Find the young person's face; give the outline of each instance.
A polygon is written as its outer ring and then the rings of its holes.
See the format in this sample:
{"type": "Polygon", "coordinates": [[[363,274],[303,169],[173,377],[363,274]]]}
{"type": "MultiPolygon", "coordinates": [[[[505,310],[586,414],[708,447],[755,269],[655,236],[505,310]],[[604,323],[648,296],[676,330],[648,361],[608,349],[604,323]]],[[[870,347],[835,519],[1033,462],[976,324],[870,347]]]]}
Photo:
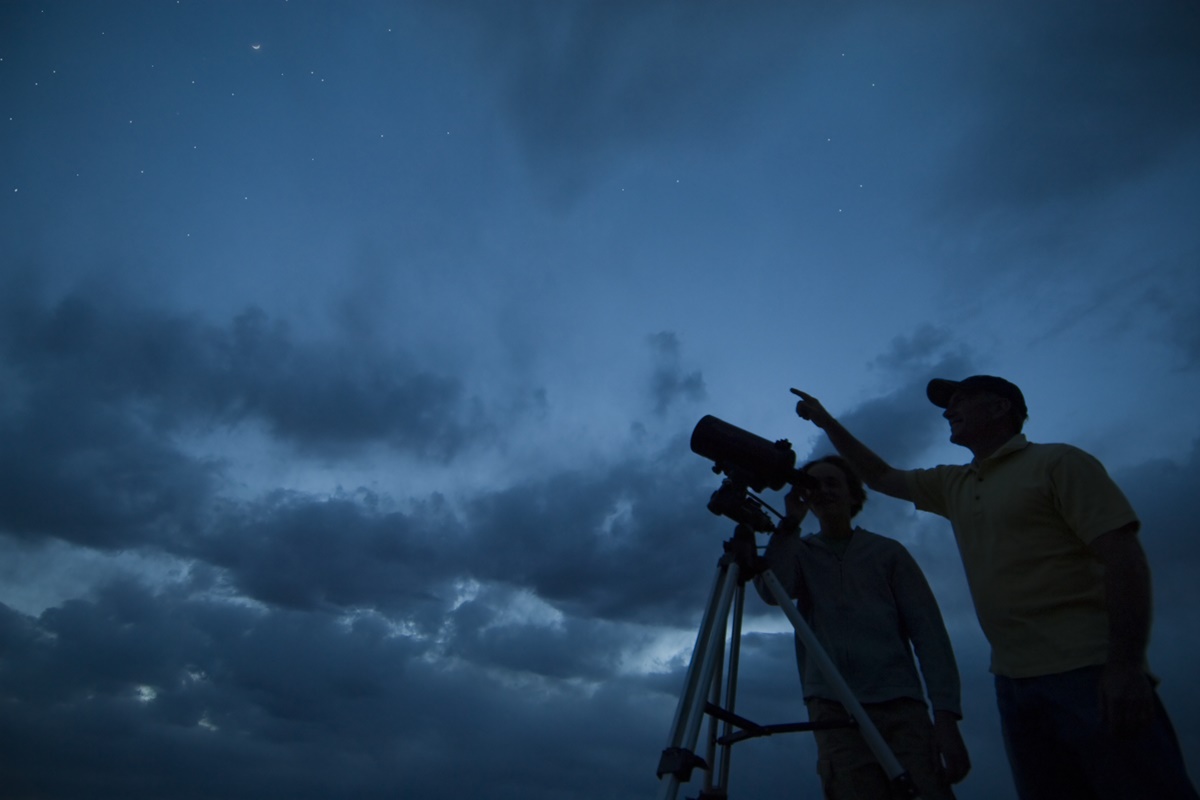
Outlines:
{"type": "Polygon", "coordinates": [[[816,481],[818,487],[808,493],[808,505],[819,519],[850,518],[854,505],[854,501],[851,495],[845,473],[835,465],[828,463],[817,463],[807,468],[806,473],[816,481]]]}

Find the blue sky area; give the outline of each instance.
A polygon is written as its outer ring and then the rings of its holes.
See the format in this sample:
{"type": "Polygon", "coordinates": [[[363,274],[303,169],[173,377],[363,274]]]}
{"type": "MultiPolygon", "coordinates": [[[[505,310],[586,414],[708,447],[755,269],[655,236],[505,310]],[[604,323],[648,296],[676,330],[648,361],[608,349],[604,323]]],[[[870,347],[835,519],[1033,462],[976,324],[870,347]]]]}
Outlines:
{"type": "MultiPolygon", "coordinates": [[[[687,446],[695,421],[710,413],[770,439],[789,437],[802,460],[829,444],[793,413],[792,385],[811,392],[890,462],[905,468],[967,461],[923,392],[928,378],[1003,374],[1026,392],[1031,440],[1073,442],[1100,457],[1139,511],[1154,577],[1156,614],[1150,657],[1193,775],[1200,774],[1200,688],[1195,684],[1200,442],[1200,13],[1185,2],[308,2],[304,1],[9,2],[0,5],[0,753],[7,796],[52,798],[473,797],[555,800],[648,797],[728,523],[704,509],[720,479],[687,446]]],[[[960,798],[1013,798],[980,634],[947,522],[873,495],[859,522],[908,545],[933,585],[955,645],[964,684],[964,734],[975,764],[960,798]]],[[[805,718],[790,636],[781,614],[750,597],[738,709],[764,723],[805,718]]],[[[812,737],[797,734],[746,743],[735,752],[731,797],[817,796],[812,737]]]]}

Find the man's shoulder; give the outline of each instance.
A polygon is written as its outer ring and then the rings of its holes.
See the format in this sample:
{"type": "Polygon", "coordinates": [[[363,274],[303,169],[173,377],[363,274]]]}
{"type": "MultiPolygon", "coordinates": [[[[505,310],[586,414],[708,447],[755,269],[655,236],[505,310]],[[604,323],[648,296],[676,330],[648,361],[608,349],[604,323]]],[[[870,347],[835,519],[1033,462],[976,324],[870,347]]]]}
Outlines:
{"type": "Polygon", "coordinates": [[[1067,443],[1036,443],[1030,442],[1021,452],[1028,458],[1046,462],[1057,462],[1065,460],[1085,460],[1091,462],[1098,462],[1097,458],[1083,448],[1067,443]]]}
{"type": "Polygon", "coordinates": [[[1081,452],[1086,453],[1083,449],[1073,444],[1058,442],[1028,442],[1025,449],[1030,452],[1037,453],[1081,452]]]}
{"type": "Polygon", "coordinates": [[[904,471],[910,480],[927,479],[935,476],[943,479],[949,477],[970,472],[973,467],[969,462],[962,464],[939,464],[927,467],[913,469],[904,471]]]}

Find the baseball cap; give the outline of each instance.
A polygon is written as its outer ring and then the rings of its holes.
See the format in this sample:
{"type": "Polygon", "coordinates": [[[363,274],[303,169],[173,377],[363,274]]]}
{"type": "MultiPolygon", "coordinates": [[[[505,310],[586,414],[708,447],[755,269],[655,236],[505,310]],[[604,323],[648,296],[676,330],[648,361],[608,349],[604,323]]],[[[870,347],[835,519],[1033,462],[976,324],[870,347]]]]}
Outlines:
{"type": "Polygon", "coordinates": [[[1018,419],[1023,420],[1028,416],[1026,404],[1021,390],[1014,384],[1002,378],[986,375],[974,375],[959,381],[944,379],[932,379],[927,386],[927,396],[934,405],[943,408],[947,407],[953,395],[961,389],[970,392],[985,391],[1009,400],[1018,419]]]}

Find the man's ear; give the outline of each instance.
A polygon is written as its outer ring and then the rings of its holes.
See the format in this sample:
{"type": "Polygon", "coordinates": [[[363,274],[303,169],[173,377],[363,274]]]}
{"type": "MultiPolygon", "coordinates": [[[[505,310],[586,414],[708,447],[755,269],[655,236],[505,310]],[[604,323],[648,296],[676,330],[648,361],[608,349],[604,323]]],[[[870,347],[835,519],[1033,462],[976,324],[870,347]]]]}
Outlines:
{"type": "Polygon", "coordinates": [[[999,419],[1007,417],[1013,408],[1013,403],[1009,399],[997,396],[994,396],[992,404],[992,411],[991,415],[993,419],[999,419]]]}

